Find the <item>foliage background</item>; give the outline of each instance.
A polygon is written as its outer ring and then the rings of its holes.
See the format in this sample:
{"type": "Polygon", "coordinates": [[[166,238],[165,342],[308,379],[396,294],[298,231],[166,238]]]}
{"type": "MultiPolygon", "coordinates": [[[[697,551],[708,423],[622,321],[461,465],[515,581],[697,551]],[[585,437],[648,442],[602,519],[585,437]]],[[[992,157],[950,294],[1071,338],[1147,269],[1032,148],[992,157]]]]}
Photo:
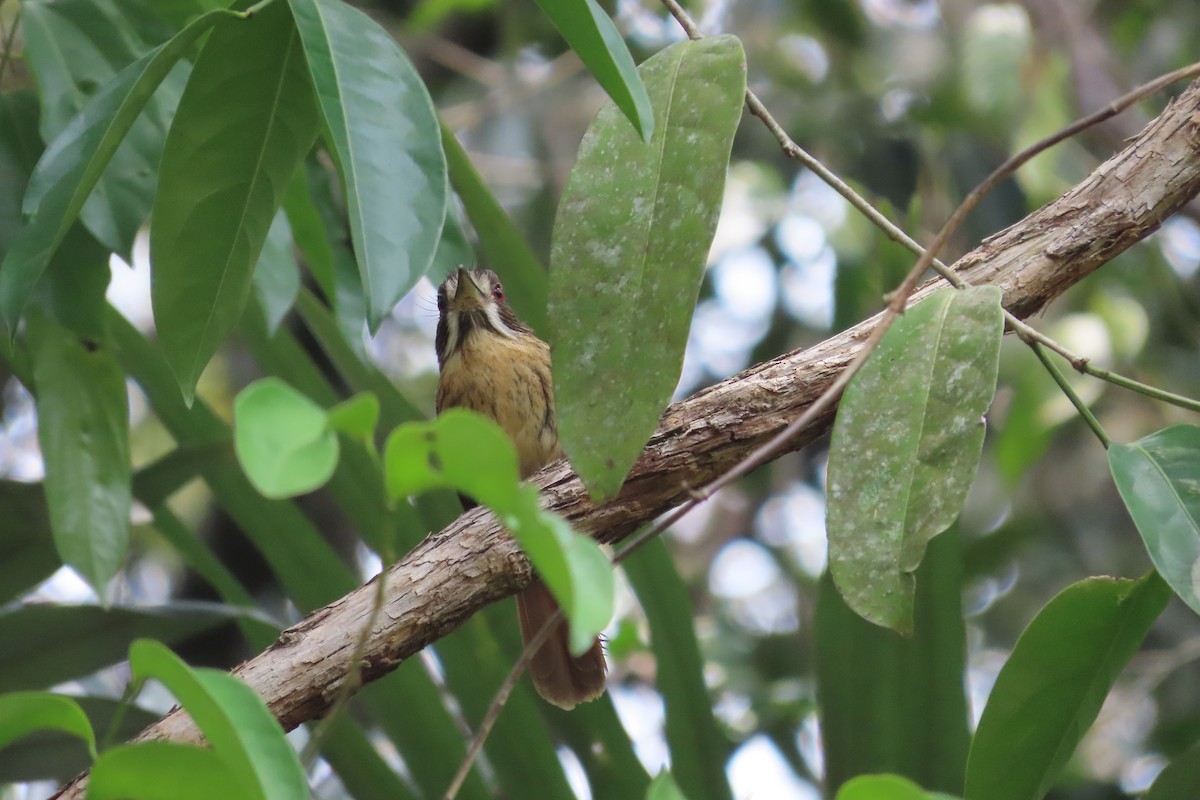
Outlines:
{"type": "MultiPolygon", "coordinates": [[[[746,45],[750,84],[795,139],[872,198],[918,240],[937,228],[965,192],[1013,151],[1137,84],[1192,60],[1200,9],[1190,2],[1137,3],[1034,0],[1021,4],[887,0],[768,1],[695,5],[704,32],[734,32],[746,45]]],[[[813,627],[823,568],[823,447],[782,458],[703,506],[668,536],[669,548],[690,600],[733,796],[809,797],[822,776],[813,627]]],[[[1029,353],[1008,341],[981,469],[957,532],[963,555],[961,585],[968,641],[966,687],[976,716],[1006,654],[1038,608],[1067,585],[1091,574],[1138,576],[1149,567],[1142,545],[1112,486],[1101,450],[1029,353]]],[[[818,341],[870,313],[913,261],[810,175],[799,172],[757,121],[745,119],[735,142],[722,216],[689,342],[678,397],[780,352],[818,341]]],[[[582,133],[604,96],[533,4],[427,0],[363,6],[401,41],[429,86],[436,106],[537,253],[546,260],[554,212],[582,133]]],[[[1200,226],[1194,205],[1146,243],[1136,246],[1057,302],[1036,325],[1098,363],[1190,396],[1200,394],[1200,226]]],[[[1053,797],[1117,797],[1143,790],[1164,761],[1185,750],[1200,733],[1194,660],[1199,654],[1195,616],[1175,599],[1113,694],[1053,797]]],[[[1083,176],[1141,126],[1135,110],[1036,160],[991,196],[951,243],[946,261],[1052,198],[1083,176]]],[[[645,615],[628,595],[611,634],[615,708],[651,774],[668,756],[654,662],[645,646],[645,615]]],[[[435,382],[430,285],[423,285],[399,306],[365,350],[414,404],[429,411],[435,382]]],[[[294,619],[298,610],[234,522],[195,481],[171,500],[183,523],[200,531],[261,608],[281,619],[294,619]]],[[[216,597],[164,541],[162,525],[144,518],[111,599],[140,605],[216,597]]],[[[1186,418],[1182,412],[1082,379],[1079,387],[1114,438],[1127,441],[1186,418]]],[[[25,482],[40,477],[30,402],[13,378],[5,381],[0,473],[25,482]]],[[[227,346],[202,380],[201,395],[226,417],[235,391],[263,370],[263,350],[244,338],[227,346]]],[[[174,647],[191,663],[230,666],[255,651],[235,626],[171,626],[174,647]]],[[[676,24],[651,2],[618,2],[611,10],[640,60],[682,36],[676,24]]],[[[376,564],[328,497],[317,493],[302,504],[349,566],[368,576],[376,564]]],[[[166,450],[170,438],[144,407],[134,403],[134,464],[147,464],[166,450]]],[[[137,272],[118,266],[109,293],[141,327],[149,319],[137,272]]],[[[90,591],[61,572],[26,599],[91,603],[90,591]]],[[[837,668],[865,683],[886,684],[895,666],[851,655],[837,668]]],[[[531,705],[511,710],[514,733],[532,713],[568,744],[581,727],[531,705]]],[[[119,695],[124,675],[101,671],[75,686],[90,694],[119,695]]],[[[14,57],[4,75],[6,91],[31,86],[27,64],[14,57]]],[[[323,765],[314,780],[322,796],[340,797],[339,779],[323,765]]],[[[578,786],[587,755],[561,748],[559,755],[578,786]]],[[[43,625],[47,647],[61,647],[78,629],[43,625]]],[[[440,650],[423,664],[452,682],[454,666],[440,650]]],[[[511,613],[487,616],[511,648],[511,613]]],[[[44,796],[44,786],[2,789],[14,798],[44,796]]],[[[12,486],[0,500],[10,510],[21,499],[12,486]]],[[[1142,106],[1143,120],[1157,112],[1159,99],[1142,106]]]]}

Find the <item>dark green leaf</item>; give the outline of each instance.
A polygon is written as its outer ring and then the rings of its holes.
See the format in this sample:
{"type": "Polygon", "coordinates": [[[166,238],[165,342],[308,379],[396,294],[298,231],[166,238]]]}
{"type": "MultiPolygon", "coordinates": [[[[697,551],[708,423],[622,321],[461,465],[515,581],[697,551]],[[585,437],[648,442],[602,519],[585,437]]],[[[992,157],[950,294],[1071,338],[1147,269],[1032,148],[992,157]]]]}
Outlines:
{"type": "Polygon", "coordinates": [[[12,481],[0,481],[0,507],[9,519],[18,520],[17,524],[0,525],[0,607],[17,598],[37,585],[55,571],[62,564],[53,543],[45,496],[41,484],[29,484],[12,481]]]}
{"type": "Polygon", "coordinates": [[[728,35],[675,44],[646,61],[638,70],[649,92],[659,124],[649,145],[640,140],[612,104],[603,107],[586,133],[560,204],[554,227],[549,298],[549,313],[560,440],[570,460],[594,497],[614,495],[654,429],[677,384],[691,318],[721,204],[732,139],[740,119],[745,89],[745,57],[740,41],[728,35]]]}
{"type": "Polygon", "coordinates": [[[1152,561],[1162,577],[1193,610],[1200,612],[1200,598],[1196,585],[1197,565],[1200,561],[1200,492],[1197,488],[1197,478],[1200,474],[1200,426],[1178,425],[1157,432],[1130,444],[1114,444],[1108,448],[1109,465],[1119,492],[1143,539],[1152,561]]]}
{"type": "Polygon", "coordinates": [[[574,533],[564,519],[539,508],[536,488],[518,484],[517,456],[512,443],[500,427],[484,417],[463,409],[451,409],[429,423],[407,423],[396,428],[387,440],[384,453],[385,475],[389,493],[395,501],[436,488],[452,488],[491,508],[519,542],[567,615],[572,648],[575,652],[584,652],[611,618],[614,588],[612,567],[593,539],[574,533]]]}
{"type": "Polygon", "coordinates": [[[507,300],[523,321],[545,338],[547,329],[546,316],[547,283],[546,270],[525,239],[488,188],[452,132],[443,125],[442,136],[451,182],[463,204],[467,215],[478,236],[480,248],[487,259],[487,265],[498,273],[504,286],[507,300]]]}
{"type": "Polygon", "coordinates": [[[966,635],[961,609],[962,573],[960,534],[953,528],[931,542],[927,554],[915,577],[915,625],[911,638],[866,622],[847,607],[826,573],[821,582],[814,620],[817,692],[821,715],[826,790],[832,793],[856,775],[887,772],[902,775],[929,788],[961,792],[969,744],[967,699],[964,690],[966,635]]]}
{"type": "Polygon", "coordinates": [[[453,271],[462,266],[470,266],[476,263],[474,252],[467,238],[452,204],[448,211],[442,231],[442,236],[427,275],[431,282],[438,286],[453,271]]]}
{"type": "Polygon", "coordinates": [[[104,753],[93,768],[89,779],[87,795],[88,800],[211,800],[216,797],[225,800],[260,800],[263,794],[244,782],[224,757],[212,750],[164,741],[152,741],[117,747],[104,753]]]}
{"type": "Polygon", "coordinates": [[[393,38],[366,14],[338,0],[290,0],[335,155],[343,176],[352,236],[368,305],[368,317],[372,331],[429,268],[438,244],[447,206],[446,164],[431,98],[420,76],[393,38]]]}
{"type": "Polygon", "coordinates": [[[29,214],[39,207],[56,208],[62,197],[47,207],[42,198],[52,185],[61,185],[68,170],[88,179],[67,181],[73,209],[62,222],[54,221],[39,229],[38,242],[26,253],[38,255],[55,228],[65,229],[81,211],[84,224],[106,247],[128,257],[134,236],[148,215],[165,133],[187,73],[182,64],[167,78],[182,54],[200,31],[179,34],[185,41],[173,42],[139,60],[151,47],[128,19],[149,16],[145,5],[124,1],[133,8],[121,10],[113,0],[35,0],[22,4],[22,25],[26,54],[37,77],[44,110],[41,127],[44,140],[52,143],[46,154],[58,163],[32,180],[24,209],[29,214]],[[164,91],[152,100],[151,96],[165,78],[164,91]],[[97,180],[101,187],[91,198],[86,197],[97,180]],[[63,158],[68,150],[87,157],[63,158]]]}
{"type": "Polygon", "coordinates": [[[674,773],[691,800],[727,800],[732,796],[725,770],[730,753],[730,744],[719,728],[712,712],[712,703],[704,678],[704,663],[693,626],[693,611],[688,589],[675,567],[663,539],[653,539],[624,562],[624,568],[649,624],[651,645],[655,658],[655,673],[665,707],[665,727],[674,773]]]}
{"type": "Polygon", "coordinates": [[[300,288],[300,273],[293,251],[292,233],[285,213],[280,210],[273,220],[253,274],[255,289],[269,332],[274,333],[294,304],[300,288]]]}
{"type": "Polygon", "coordinates": [[[1200,744],[1197,744],[1173,759],[1158,776],[1145,796],[1145,800],[1193,800],[1200,795],[1200,744]]]}
{"type": "Polygon", "coordinates": [[[44,688],[89,675],[124,659],[130,643],[137,637],[148,636],[167,642],[180,642],[233,620],[238,610],[213,604],[191,603],[149,609],[113,608],[106,610],[96,606],[63,606],[33,605],[19,606],[0,612],[0,640],[6,644],[0,651],[0,692],[44,688]]]}
{"type": "Polygon", "coordinates": [[[29,178],[43,150],[37,127],[39,111],[37,97],[31,89],[0,93],[0,253],[7,253],[25,226],[22,209],[22,201],[29,178]]]}
{"type": "Polygon", "coordinates": [[[283,730],[254,690],[235,676],[215,669],[192,669],[161,643],[142,638],[131,645],[129,661],[134,681],[139,683],[151,678],[160,681],[176,698],[194,720],[214,750],[232,767],[240,782],[258,787],[256,795],[267,800],[294,800],[308,797],[306,780],[297,755],[288,743],[283,730]]]}
{"type": "Polygon", "coordinates": [[[283,208],[296,244],[303,255],[309,270],[315,279],[323,295],[328,299],[334,298],[334,255],[321,215],[310,193],[308,177],[309,168],[297,170],[285,196],[283,208]]]}
{"type": "Polygon", "coordinates": [[[1041,800],[1097,715],[1111,687],[1167,603],[1172,592],[1156,572],[1136,581],[1094,577],[1071,586],[1051,600],[1022,634],[993,687],[973,741],[967,765],[964,797],[968,800],[1041,800]]]}
{"type": "MultiPolygon", "coordinates": [[[[24,201],[24,211],[35,216],[23,229],[0,267],[0,312],[11,330],[15,326],[31,291],[99,181],[101,186],[94,202],[102,212],[109,202],[135,203],[124,198],[109,177],[100,182],[111,161],[117,159],[112,171],[123,176],[139,170],[155,176],[162,135],[160,130],[144,131],[146,117],[141,116],[152,96],[191,45],[220,19],[228,18],[228,12],[214,12],[194,22],[169,41],[121,71],[94,96],[58,135],[39,161],[24,201]],[[120,160],[136,148],[119,148],[129,135],[136,141],[158,141],[143,157],[151,160],[150,166],[139,167],[120,160]]],[[[145,191],[144,209],[129,211],[140,225],[154,187],[152,179],[145,191]]],[[[156,123],[165,131],[165,121],[156,123]]]]}
{"type": "Polygon", "coordinates": [[[627,48],[618,30],[606,13],[595,0],[538,0],[538,4],[559,30],[570,46],[581,59],[646,143],[650,141],[654,130],[654,118],[649,97],[627,48]]]}
{"type": "Polygon", "coordinates": [[[264,496],[277,499],[312,491],[327,481],[337,465],[339,446],[336,434],[330,429],[325,410],[278,378],[267,378],[255,382],[240,392],[235,400],[234,413],[235,422],[234,439],[238,460],[250,481],[264,496]]]}
{"type": "Polygon", "coordinates": [[[39,441],[46,467],[45,487],[55,544],[63,561],[76,569],[103,599],[106,585],[123,563],[127,552],[131,508],[128,400],[123,373],[110,352],[92,341],[84,341],[38,312],[29,315],[27,335],[33,359],[39,423],[39,441]]]}
{"type": "Polygon", "coordinates": [[[17,739],[35,731],[46,729],[58,730],[82,740],[91,756],[95,757],[95,738],[90,722],[78,704],[68,697],[45,692],[17,692],[0,695],[0,749],[4,748],[17,739]]]}
{"type": "Polygon", "coordinates": [[[161,168],[162,179],[154,203],[151,251],[153,266],[152,301],[160,341],[186,399],[191,400],[201,371],[240,316],[251,286],[254,268],[286,189],[317,134],[317,112],[299,38],[285,4],[273,3],[246,20],[213,30],[196,62],[165,145],[161,168]]]}
{"type": "Polygon", "coordinates": [[[906,633],[912,632],[913,578],[929,540],[947,528],[959,514],[977,466],[985,431],[982,417],[994,395],[1003,327],[999,289],[982,285],[961,291],[947,289],[915,305],[898,320],[848,387],[841,402],[831,441],[827,482],[830,572],[848,605],[869,621],[906,633]]]}

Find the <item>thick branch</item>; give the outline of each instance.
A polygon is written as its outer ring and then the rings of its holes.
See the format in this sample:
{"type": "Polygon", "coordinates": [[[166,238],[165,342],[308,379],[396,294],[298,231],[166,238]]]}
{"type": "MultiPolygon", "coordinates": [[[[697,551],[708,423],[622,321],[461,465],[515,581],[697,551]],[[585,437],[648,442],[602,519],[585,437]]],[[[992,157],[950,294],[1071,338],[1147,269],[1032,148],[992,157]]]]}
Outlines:
{"type": "MultiPolygon", "coordinates": [[[[986,241],[954,266],[968,282],[1001,286],[1007,309],[1026,318],[1137,241],[1200,192],[1200,85],[1197,81],[1126,147],[1064,196],[986,241]]],[[[619,541],[640,525],[685,500],[690,489],[716,478],[802,412],[851,360],[875,323],[874,317],[811,348],[776,357],[670,407],[616,500],[594,505],[565,461],[550,465],[536,476],[547,506],[567,517],[578,529],[607,542],[619,541]]],[[[376,679],[428,644],[444,636],[485,605],[519,590],[530,581],[530,565],[490,513],[477,508],[419,545],[387,573],[387,605],[370,635],[363,666],[364,681],[376,679]]],[[[259,693],[287,730],[324,714],[346,673],[356,639],[369,616],[375,589],[369,583],[284,632],[274,646],[234,670],[259,693]]],[[[196,742],[201,738],[187,715],[177,710],[143,732],[139,738],[196,742]]],[[[824,433],[832,423],[832,412],[801,433],[791,445],[796,450],[824,433]]],[[[82,797],[81,781],[65,788],[62,797],[82,797]]],[[[922,288],[919,297],[944,285],[939,279],[922,288]]]]}

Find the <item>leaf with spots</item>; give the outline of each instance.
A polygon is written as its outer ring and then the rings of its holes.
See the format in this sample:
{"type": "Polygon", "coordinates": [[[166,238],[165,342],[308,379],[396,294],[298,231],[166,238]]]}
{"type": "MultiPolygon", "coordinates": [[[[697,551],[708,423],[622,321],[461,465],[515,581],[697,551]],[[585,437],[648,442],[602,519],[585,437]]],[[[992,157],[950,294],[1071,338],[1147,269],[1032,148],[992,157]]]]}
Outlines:
{"type": "Polygon", "coordinates": [[[906,633],[911,633],[915,574],[929,540],[946,529],[958,516],[975,472],[986,430],[982,418],[995,391],[1003,323],[998,288],[976,287],[961,291],[947,289],[912,307],[897,321],[845,392],[833,430],[827,474],[829,559],[832,576],[847,604],[866,620],[906,633]]]}
{"type": "Polygon", "coordinates": [[[741,117],[746,78],[745,57],[741,43],[730,35],[676,43],[645,62],[638,70],[650,96],[656,127],[649,143],[644,143],[612,102],[603,107],[587,131],[563,196],[553,230],[548,310],[560,439],[568,457],[594,497],[615,495],[655,427],[678,382],[691,319],[719,213],[732,140],[741,117]]]}

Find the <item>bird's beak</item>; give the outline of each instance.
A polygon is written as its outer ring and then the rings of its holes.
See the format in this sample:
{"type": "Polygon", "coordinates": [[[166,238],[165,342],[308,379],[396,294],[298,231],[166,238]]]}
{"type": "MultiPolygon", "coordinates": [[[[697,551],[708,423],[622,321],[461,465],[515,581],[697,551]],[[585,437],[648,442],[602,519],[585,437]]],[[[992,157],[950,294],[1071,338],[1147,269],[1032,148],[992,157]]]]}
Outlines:
{"type": "Polygon", "coordinates": [[[468,271],[461,267],[457,271],[457,280],[455,293],[451,301],[452,309],[458,311],[468,311],[482,306],[485,300],[485,296],[480,288],[475,284],[468,271]]]}

